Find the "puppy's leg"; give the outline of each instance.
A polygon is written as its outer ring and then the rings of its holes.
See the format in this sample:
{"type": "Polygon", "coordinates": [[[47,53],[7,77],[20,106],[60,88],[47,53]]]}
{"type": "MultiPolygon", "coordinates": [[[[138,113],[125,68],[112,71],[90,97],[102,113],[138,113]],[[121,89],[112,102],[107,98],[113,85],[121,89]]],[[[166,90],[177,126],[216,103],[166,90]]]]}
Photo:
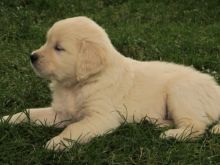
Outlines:
{"type": "Polygon", "coordinates": [[[107,133],[118,127],[121,123],[113,116],[105,116],[102,115],[98,116],[94,116],[86,117],[80,121],[76,123],[71,124],[66,127],[64,131],[57,136],[48,141],[45,147],[48,149],[53,150],[62,150],[71,146],[73,141],[78,141],[81,143],[85,143],[89,141],[93,137],[107,133]]]}
{"type": "Polygon", "coordinates": [[[212,121],[211,117],[205,112],[211,107],[215,107],[212,105],[213,101],[209,98],[204,90],[204,88],[197,86],[194,85],[196,84],[189,84],[182,82],[180,82],[180,83],[173,86],[171,88],[168,92],[167,104],[169,113],[171,114],[171,117],[175,123],[176,129],[172,129],[168,130],[161,134],[160,138],[164,138],[168,139],[173,138],[180,140],[190,139],[194,139],[198,137],[204,133],[207,126],[207,125],[211,123],[212,121]]]}
{"type": "Polygon", "coordinates": [[[47,107],[49,108],[43,108],[27,109],[26,112],[22,112],[15,114],[11,116],[5,116],[1,119],[4,121],[7,121],[12,124],[17,124],[22,122],[26,122],[30,120],[30,121],[40,125],[46,125],[51,126],[49,125],[54,125],[58,127],[62,127],[69,121],[64,121],[63,122],[64,118],[61,114],[59,114],[54,111],[53,111],[51,107],[47,107]]]}
{"type": "Polygon", "coordinates": [[[168,120],[160,118],[159,114],[157,117],[145,118],[147,121],[153,124],[154,124],[159,127],[169,127],[174,125],[174,122],[171,120],[170,120],[166,119],[168,120]]]}
{"type": "Polygon", "coordinates": [[[171,120],[161,120],[163,119],[159,120],[155,123],[160,127],[169,127],[174,125],[173,121],[171,120]]]}

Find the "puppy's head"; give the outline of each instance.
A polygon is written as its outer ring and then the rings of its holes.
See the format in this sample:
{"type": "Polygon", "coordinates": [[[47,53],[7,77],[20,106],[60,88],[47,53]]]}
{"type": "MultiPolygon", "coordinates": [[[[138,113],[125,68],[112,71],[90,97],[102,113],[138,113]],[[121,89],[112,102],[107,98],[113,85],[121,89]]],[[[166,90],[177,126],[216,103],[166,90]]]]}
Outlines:
{"type": "Polygon", "coordinates": [[[63,81],[79,81],[87,78],[100,72],[104,69],[106,65],[107,57],[108,52],[112,49],[111,43],[107,35],[103,29],[91,20],[85,17],[75,17],[73,18],[69,18],[55,23],[49,30],[47,34],[47,40],[45,44],[38,49],[33,52],[30,57],[32,65],[35,71],[41,76],[46,78],[50,80],[63,81]]]}

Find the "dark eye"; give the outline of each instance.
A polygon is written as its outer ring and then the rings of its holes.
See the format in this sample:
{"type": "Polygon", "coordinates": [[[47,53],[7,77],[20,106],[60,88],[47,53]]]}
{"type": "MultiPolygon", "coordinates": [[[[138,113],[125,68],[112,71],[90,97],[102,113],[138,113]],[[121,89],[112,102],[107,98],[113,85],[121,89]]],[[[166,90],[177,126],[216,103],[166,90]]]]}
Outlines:
{"type": "Polygon", "coordinates": [[[55,45],[54,49],[57,51],[63,51],[66,50],[59,45],[55,45]]]}

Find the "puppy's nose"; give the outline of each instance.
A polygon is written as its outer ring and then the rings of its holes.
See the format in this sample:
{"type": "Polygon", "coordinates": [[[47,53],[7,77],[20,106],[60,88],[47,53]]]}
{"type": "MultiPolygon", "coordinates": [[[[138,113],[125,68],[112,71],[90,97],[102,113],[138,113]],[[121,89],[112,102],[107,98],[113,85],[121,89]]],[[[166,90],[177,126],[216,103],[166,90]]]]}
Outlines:
{"type": "Polygon", "coordinates": [[[33,63],[37,61],[38,59],[38,54],[34,53],[30,55],[31,62],[33,63]]]}

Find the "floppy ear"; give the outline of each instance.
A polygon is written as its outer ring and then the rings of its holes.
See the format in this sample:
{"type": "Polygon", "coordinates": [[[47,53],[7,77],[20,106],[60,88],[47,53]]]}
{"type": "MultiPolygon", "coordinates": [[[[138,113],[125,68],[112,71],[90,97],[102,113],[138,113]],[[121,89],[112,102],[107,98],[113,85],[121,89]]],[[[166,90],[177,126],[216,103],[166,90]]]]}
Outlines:
{"type": "Polygon", "coordinates": [[[76,72],[77,80],[79,81],[87,78],[91,75],[95,74],[99,72],[103,69],[105,62],[104,55],[104,51],[102,47],[101,47],[95,43],[88,41],[82,41],[81,45],[77,62],[76,66],[76,72]]]}

